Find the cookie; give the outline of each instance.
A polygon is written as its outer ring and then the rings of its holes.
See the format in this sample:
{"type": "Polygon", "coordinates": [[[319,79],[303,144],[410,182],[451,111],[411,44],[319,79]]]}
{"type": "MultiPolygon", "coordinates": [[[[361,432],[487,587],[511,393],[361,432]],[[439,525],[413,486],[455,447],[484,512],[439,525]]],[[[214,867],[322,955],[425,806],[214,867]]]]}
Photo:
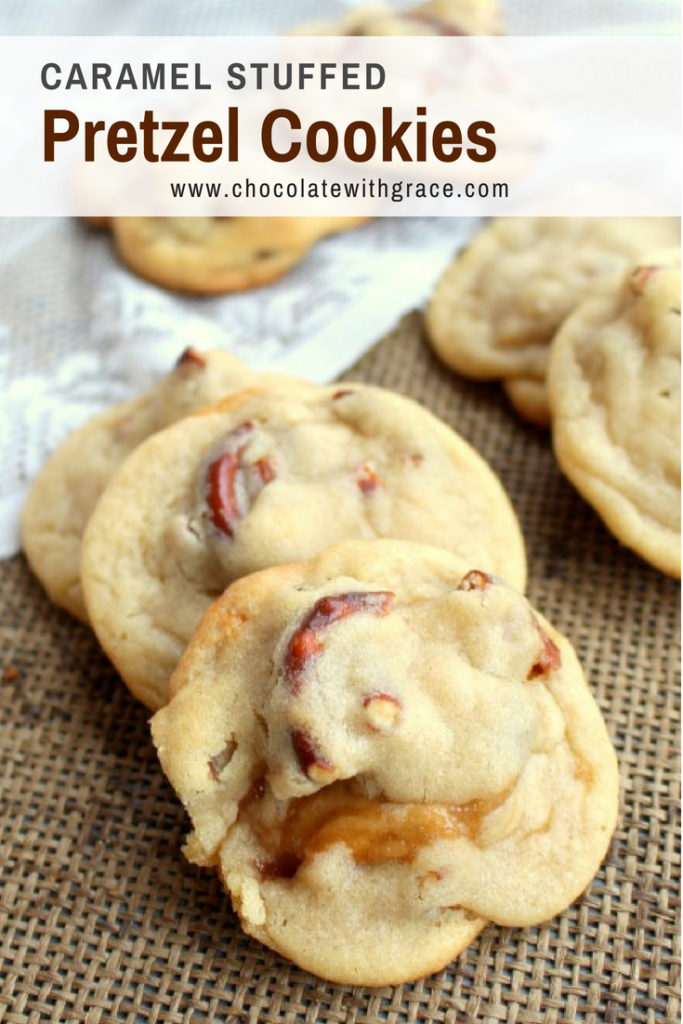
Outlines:
{"type": "Polygon", "coordinates": [[[438,356],[459,373],[477,379],[502,379],[513,405],[523,416],[540,426],[549,426],[550,418],[546,381],[549,343],[563,320],[588,293],[600,276],[620,271],[650,249],[680,243],[680,221],[675,218],[502,218],[487,225],[445,271],[426,310],[427,337],[438,356]]]}
{"type": "Polygon", "coordinates": [[[180,357],[176,366],[155,388],[146,394],[108,409],[71,434],[49,460],[31,487],[22,515],[22,546],[32,568],[53,601],[84,622],[88,621],[80,580],[81,539],[88,519],[106,485],[126,456],[149,435],[230,392],[254,383],[256,376],[236,358],[223,351],[203,353],[188,347],[180,357]]]}
{"type": "Polygon", "coordinates": [[[662,572],[681,578],[681,488],[680,429],[681,291],[680,251],[659,255],[622,275],[608,279],[564,323],[550,349],[549,388],[553,419],[553,444],[560,467],[620,541],[662,572]]]}
{"type": "Polygon", "coordinates": [[[355,8],[337,20],[311,22],[299,28],[296,33],[303,35],[352,35],[356,36],[419,35],[492,35],[501,33],[499,0],[428,0],[428,2],[397,11],[384,4],[374,4],[355,8]]]}
{"type": "Polygon", "coordinates": [[[164,703],[168,679],[205,609],[234,579],[269,566],[305,559],[344,539],[388,536],[433,543],[461,554],[523,587],[526,568],[523,541],[506,493],[484,460],[460,437],[415,402],[380,388],[346,384],[293,393],[255,390],[228,399],[153,436],[128,458],[101,498],[86,530],[81,568],[88,612],[99,639],[131,690],[152,709],[164,703]]]}
{"type": "Polygon", "coordinates": [[[315,242],[327,235],[352,228],[366,219],[357,217],[291,217],[287,218],[239,217],[145,218],[112,218],[111,225],[118,253],[131,270],[162,287],[189,293],[208,294],[236,291],[258,286],[277,279],[302,259],[315,242]]]}
{"type": "Polygon", "coordinates": [[[207,612],[172,678],[169,703],[152,718],[153,736],[163,768],[187,810],[194,828],[185,852],[196,863],[217,868],[246,931],[301,966],[334,982],[370,985],[396,984],[437,970],[456,957],[488,921],[515,926],[535,925],[563,911],[588,885],[605,854],[616,821],[618,790],[616,760],[602,720],[571,646],[514,589],[445,551],[399,541],[378,540],[342,543],[308,563],[273,568],[236,582],[207,612]]]}
{"type": "Polygon", "coordinates": [[[528,377],[510,377],[502,380],[502,387],[513,407],[523,418],[541,428],[547,428],[550,424],[550,414],[547,387],[545,379],[528,377]]]}

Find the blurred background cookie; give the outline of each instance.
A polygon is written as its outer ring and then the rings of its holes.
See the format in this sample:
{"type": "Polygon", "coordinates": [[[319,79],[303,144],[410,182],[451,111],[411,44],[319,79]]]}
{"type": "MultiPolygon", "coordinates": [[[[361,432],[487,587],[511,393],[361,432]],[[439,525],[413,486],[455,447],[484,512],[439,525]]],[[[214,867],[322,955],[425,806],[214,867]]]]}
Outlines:
{"type": "Polygon", "coordinates": [[[189,293],[210,294],[244,290],[276,280],[303,258],[314,243],[327,235],[352,228],[366,219],[357,217],[284,217],[280,218],[236,217],[141,218],[137,217],[113,217],[110,223],[118,253],[126,264],[139,275],[165,288],[189,293]]]}
{"type": "Polygon", "coordinates": [[[656,254],[623,275],[607,278],[565,322],[552,344],[548,379],[553,423],[553,445],[561,468],[618,539],[660,570],[674,577],[681,577],[681,474],[680,441],[681,282],[680,249],[656,254]]]}
{"type": "Polygon", "coordinates": [[[500,11],[498,0],[428,0],[428,2],[402,8],[397,10],[385,4],[375,4],[361,5],[337,20],[331,20],[310,22],[297,28],[297,34],[305,35],[492,35],[501,33],[500,11]]]}
{"type": "Polygon", "coordinates": [[[549,426],[550,416],[546,384],[548,346],[561,323],[602,275],[618,272],[653,248],[680,244],[680,221],[676,218],[519,218],[501,218],[487,225],[445,271],[426,310],[426,325],[431,346],[445,363],[463,375],[481,380],[500,379],[518,413],[540,426],[549,426]]]}

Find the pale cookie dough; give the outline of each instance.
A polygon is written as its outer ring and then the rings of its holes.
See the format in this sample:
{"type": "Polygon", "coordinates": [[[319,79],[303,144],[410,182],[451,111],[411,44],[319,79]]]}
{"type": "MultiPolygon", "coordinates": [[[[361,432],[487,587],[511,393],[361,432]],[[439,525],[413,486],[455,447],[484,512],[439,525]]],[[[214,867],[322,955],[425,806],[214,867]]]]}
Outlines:
{"type": "Polygon", "coordinates": [[[271,569],[236,582],[207,612],[172,678],[169,704],[152,719],[152,732],[162,765],[191,818],[193,830],[185,851],[192,861],[218,869],[246,931],[310,971],[337,982],[372,985],[395,984],[438,970],[455,957],[489,920],[516,927],[537,924],[563,911],[588,885],[604,857],[616,822],[618,791],[616,759],[603,722],[570,644],[536,613],[521,594],[447,552],[403,541],[353,541],[333,547],[311,562],[271,569]]]}
{"type": "Polygon", "coordinates": [[[246,289],[274,281],[301,260],[316,241],[327,235],[349,229],[363,223],[366,218],[350,217],[231,218],[227,217],[155,218],[111,218],[115,243],[120,256],[132,270],[164,288],[193,293],[219,293],[246,289]]]}
{"type": "Polygon", "coordinates": [[[235,357],[220,351],[204,353],[188,348],[181,356],[175,368],[148,393],[108,409],[71,434],[49,460],[31,487],[22,515],[22,545],[31,566],[53,601],[83,621],[88,622],[80,581],[81,539],[88,519],[107,483],[130,452],[149,435],[230,392],[253,384],[258,378],[235,357]]]}
{"type": "Polygon", "coordinates": [[[389,536],[437,544],[501,575],[523,589],[526,570],[523,540],[507,495],[487,464],[466,442],[417,403],[382,389],[347,383],[295,393],[252,391],[225,401],[156,435],[134,451],[105,491],[87,527],[81,568],[87,608],[98,638],[134,694],[153,709],[165,702],[167,681],[205,609],[233,580],[256,570],[310,557],[340,540],[389,536]]]}
{"type": "Polygon", "coordinates": [[[492,35],[501,33],[499,0],[429,0],[424,3],[402,9],[398,11],[384,4],[371,4],[355,8],[337,20],[316,21],[303,25],[296,30],[299,35],[317,35],[340,36],[347,35],[382,36],[401,35],[405,36],[430,35],[492,35]]]}
{"type": "Polygon", "coordinates": [[[679,579],[681,572],[681,461],[680,453],[681,293],[680,250],[670,254],[659,254],[624,275],[606,280],[565,322],[552,344],[549,373],[549,387],[553,418],[553,442],[558,461],[565,474],[593,506],[615,536],[656,568],[679,579]]]}
{"type": "Polygon", "coordinates": [[[503,379],[509,397],[518,412],[539,426],[549,426],[550,416],[546,383],[548,347],[559,325],[602,276],[623,270],[651,248],[680,244],[680,221],[676,218],[499,218],[484,228],[447,269],[436,288],[426,312],[427,335],[436,353],[446,364],[466,376],[481,379],[503,379]]]}

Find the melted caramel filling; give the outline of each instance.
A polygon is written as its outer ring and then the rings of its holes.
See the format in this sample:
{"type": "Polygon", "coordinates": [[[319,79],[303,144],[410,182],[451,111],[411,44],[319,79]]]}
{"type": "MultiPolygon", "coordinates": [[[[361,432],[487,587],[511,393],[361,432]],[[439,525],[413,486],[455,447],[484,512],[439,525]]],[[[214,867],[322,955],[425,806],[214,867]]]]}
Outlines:
{"type": "Polygon", "coordinates": [[[308,858],[339,843],[345,843],[357,864],[376,865],[393,861],[410,862],[421,848],[439,839],[463,836],[475,840],[483,817],[504,801],[508,792],[489,799],[478,799],[462,804],[400,804],[367,797],[356,783],[347,781],[332,784],[311,795],[291,801],[283,818],[267,822],[260,803],[264,790],[263,781],[258,781],[242,802],[240,816],[254,832],[266,854],[258,865],[262,878],[291,878],[308,858]]]}

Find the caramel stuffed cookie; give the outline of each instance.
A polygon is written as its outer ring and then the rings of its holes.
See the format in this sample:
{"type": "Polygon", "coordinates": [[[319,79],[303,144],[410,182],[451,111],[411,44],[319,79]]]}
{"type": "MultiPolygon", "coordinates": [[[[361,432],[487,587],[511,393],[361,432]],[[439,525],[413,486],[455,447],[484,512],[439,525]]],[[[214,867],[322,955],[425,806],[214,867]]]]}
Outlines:
{"type": "Polygon", "coordinates": [[[605,854],[616,821],[618,784],[615,758],[603,722],[572,649],[516,590],[446,552],[404,542],[379,540],[338,545],[309,563],[273,568],[236,582],[207,612],[172,678],[170,702],[153,717],[152,730],[162,765],[190,816],[194,828],[185,851],[192,861],[218,869],[246,931],[301,966],[333,981],[372,985],[396,984],[437,970],[454,958],[489,921],[518,926],[540,923],[565,909],[586,888],[605,854]]]}
{"type": "Polygon", "coordinates": [[[311,557],[334,543],[351,538],[395,537],[438,544],[524,587],[526,568],[523,541],[508,499],[490,468],[458,435],[416,403],[382,389],[347,384],[296,392],[253,390],[231,398],[150,438],[128,458],[101,498],[85,533],[81,570],[88,612],[99,639],[132,691],[153,709],[164,703],[167,681],[206,607],[236,578],[266,567],[311,557]]]}

